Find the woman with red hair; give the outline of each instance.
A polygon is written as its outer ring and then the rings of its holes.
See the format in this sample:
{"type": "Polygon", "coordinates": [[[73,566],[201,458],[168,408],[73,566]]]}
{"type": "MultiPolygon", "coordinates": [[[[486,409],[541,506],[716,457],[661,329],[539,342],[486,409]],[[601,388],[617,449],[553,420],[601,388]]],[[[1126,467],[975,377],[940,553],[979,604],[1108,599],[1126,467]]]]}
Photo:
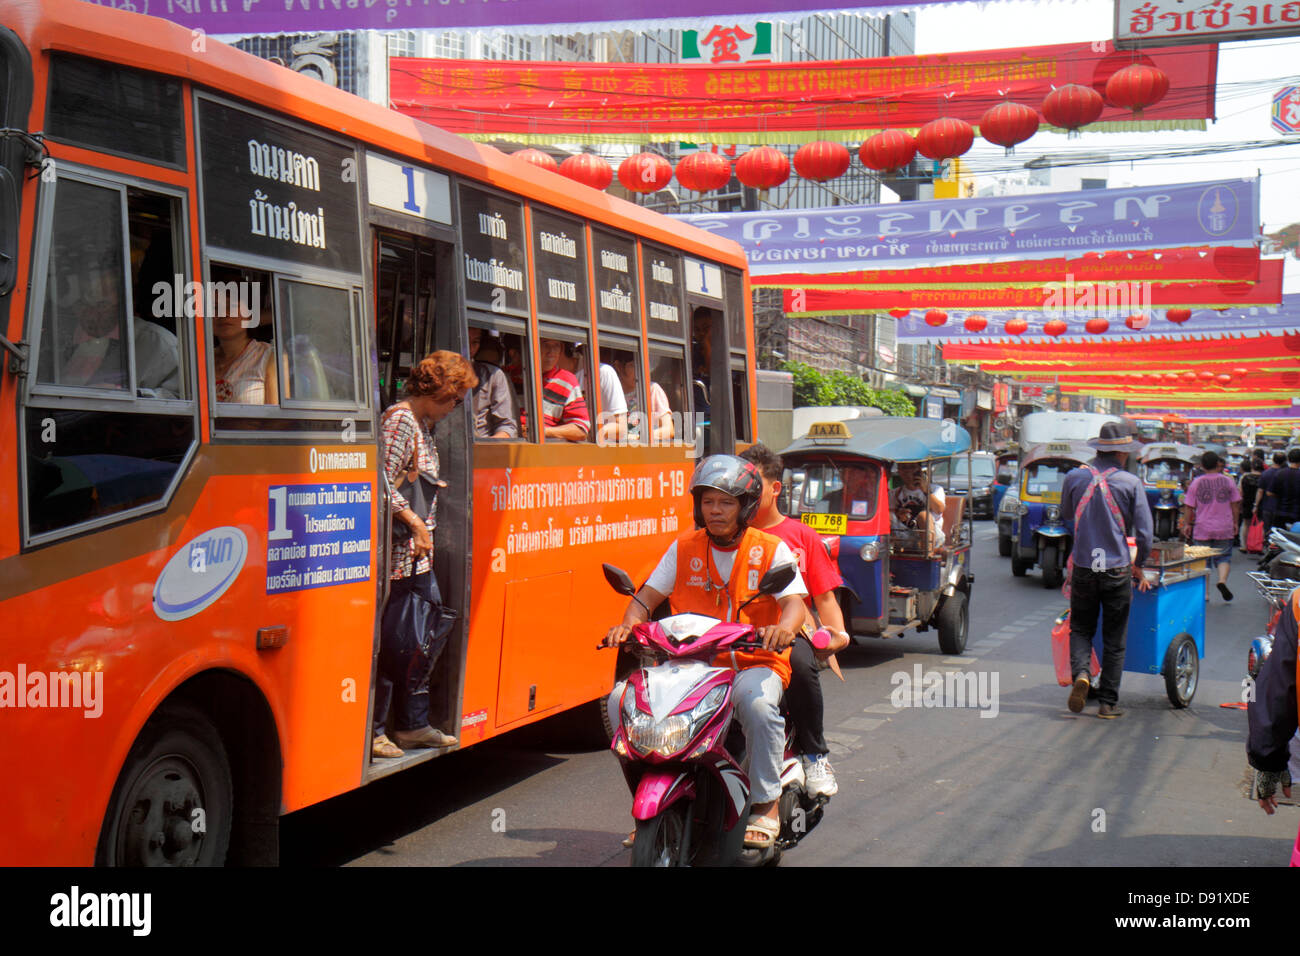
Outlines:
{"type": "Polygon", "coordinates": [[[401,757],[401,747],[453,747],[458,739],[430,726],[428,684],[438,655],[455,615],[444,610],[432,571],[433,534],[437,502],[430,493],[423,505],[421,488],[440,488],[438,452],[429,428],[459,407],[478,380],[469,361],[457,353],[437,350],[412,368],[401,399],[385,412],[382,427],[383,462],[394,527],[390,593],[381,624],[381,646],[375,701],[372,753],[375,757],[401,757]],[[413,594],[433,606],[429,618],[412,614],[413,594]],[[385,727],[390,702],[394,702],[395,743],[386,736],[385,727]],[[412,633],[413,624],[427,620],[442,633],[412,633]]]}

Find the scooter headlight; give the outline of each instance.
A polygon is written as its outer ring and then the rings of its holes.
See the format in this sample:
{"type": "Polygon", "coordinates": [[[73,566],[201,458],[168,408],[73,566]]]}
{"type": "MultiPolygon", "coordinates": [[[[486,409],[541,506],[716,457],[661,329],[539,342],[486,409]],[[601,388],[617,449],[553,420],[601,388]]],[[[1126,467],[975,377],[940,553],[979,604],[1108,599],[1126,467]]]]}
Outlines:
{"type": "Polygon", "coordinates": [[[1171,502],[1173,499],[1173,490],[1166,488],[1161,490],[1159,498],[1160,502],[1171,502]]]}
{"type": "Polygon", "coordinates": [[[650,714],[640,710],[635,706],[635,694],[625,695],[623,711],[623,727],[631,745],[641,753],[657,753],[667,758],[686,747],[726,699],[726,687],[719,686],[713,689],[688,713],[670,715],[658,721],[650,714]]]}
{"type": "Polygon", "coordinates": [[[1045,508],[1045,518],[1046,522],[1053,524],[1060,522],[1060,508],[1054,504],[1045,508]]]}
{"type": "Polygon", "coordinates": [[[876,542],[868,542],[861,547],[860,552],[860,557],[865,562],[871,562],[879,559],[879,544],[876,542]]]}

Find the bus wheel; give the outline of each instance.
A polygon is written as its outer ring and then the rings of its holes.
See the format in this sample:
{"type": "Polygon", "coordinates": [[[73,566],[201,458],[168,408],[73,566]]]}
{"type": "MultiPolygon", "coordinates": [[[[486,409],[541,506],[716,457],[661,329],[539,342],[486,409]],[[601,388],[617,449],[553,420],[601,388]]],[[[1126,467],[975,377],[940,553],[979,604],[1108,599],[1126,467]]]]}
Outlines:
{"type": "Polygon", "coordinates": [[[97,864],[111,866],[223,866],[230,842],[233,802],[231,773],[222,741],[210,722],[196,710],[185,706],[164,706],[149,720],[130,752],[116,784],[103,825],[97,855],[97,864]]]}

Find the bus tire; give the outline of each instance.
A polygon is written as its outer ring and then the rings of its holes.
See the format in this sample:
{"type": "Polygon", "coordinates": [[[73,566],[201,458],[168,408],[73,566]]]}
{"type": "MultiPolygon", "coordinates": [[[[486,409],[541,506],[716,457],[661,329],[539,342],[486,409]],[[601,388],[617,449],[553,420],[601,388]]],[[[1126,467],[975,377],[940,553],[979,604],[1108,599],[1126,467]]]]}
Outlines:
{"type": "Polygon", "coordinates": [[[102,827],[96,857],[97,866],[219,866],[225,863],[230,841],[233,813],[232,777],[223,742],[209,720],[195,709],[172,703],[158,710],[148,721],[130,751],[116,783],[102,827]]]}

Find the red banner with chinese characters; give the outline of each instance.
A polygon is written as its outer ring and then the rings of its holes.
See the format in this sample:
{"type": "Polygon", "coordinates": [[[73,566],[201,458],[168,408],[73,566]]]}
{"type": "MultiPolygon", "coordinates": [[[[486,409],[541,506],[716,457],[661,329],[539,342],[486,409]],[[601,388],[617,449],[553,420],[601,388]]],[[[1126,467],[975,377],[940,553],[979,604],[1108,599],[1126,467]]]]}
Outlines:
{"type": "Polygon", "coordinates": [[[1260,261],[1258,282],[1080,282],[988,287],[934,287],[872,288],[843,291],[820,289],[786,289],[783,294],[784,310],[788,315],[809,316],[859,313],[897,309],[949,309],[998,311],[1089,312],[1112,314],[1155,307],[1178,306],[1205,308],[1280,304],[1282,296],[1283,259],[1260,261]]]}
{"type": "Polygon", "coordinates": [[[1213,282],[1257,282],[1261,257],[1257,246],[1244,247],[1186,247],[1171,249],[1092,252],[1082,256],[986,263],[976,262],[901,269],[881,269],[836,273],[812,274],[797,272],[750,277],[753,287],[838,291],[931,288],[1031,288],[1046,283],[1144,281],[1170,283],[1213,282]]]}
{"type": "MultiPolygon", "coordinates": [[[[987,109],[1007,99],[1037,107],[1053,88],[1068,83],[1089,84],[1101,92],[1110,76],[1132,62],[1132,54],[1096,51],[1090,42],[949,54],[811,62],[706,65],[532,62],[394,58],[390,59],[390,104],[398,111],[474,139],[506,138],[526,142],[686,141],[704,143],[798,142],[829,138],[857,140],[883,128],[916,128],[944,114],[977,123],[987,109]]],[[[1171,128],[1200,129],[1215,112],[1217,46],[1206,45],[1148,52],[1145,57],[1169,77],[1169,92],[1137,120],[1126,110],[1108,106],[1090,130],[1171,128]]]]}

